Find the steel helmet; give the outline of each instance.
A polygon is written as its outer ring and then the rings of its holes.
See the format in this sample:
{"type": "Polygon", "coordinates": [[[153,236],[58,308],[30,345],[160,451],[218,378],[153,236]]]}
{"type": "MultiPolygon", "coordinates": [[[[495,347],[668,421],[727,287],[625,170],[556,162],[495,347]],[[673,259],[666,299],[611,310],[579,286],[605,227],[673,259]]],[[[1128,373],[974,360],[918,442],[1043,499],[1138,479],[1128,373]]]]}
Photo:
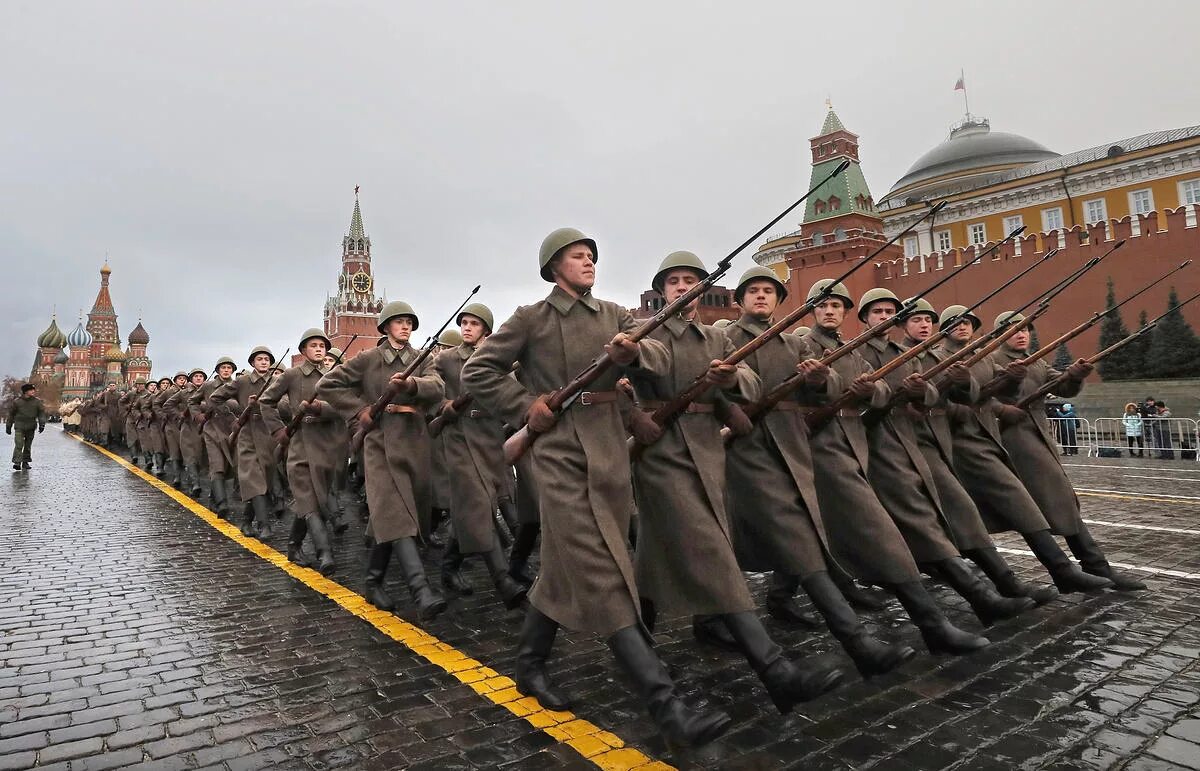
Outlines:
{"type": "Polygon", "coordinates": [[[461,345],[463,341],[461,334],[458,330],[448,328],[441,333],[438,339],[437,343],[443,346],[452,348],[461,345]]]}
{"type": "Polygon", "coordinates": [[[555,230],[545,237],[541,245],[539,253],[539,262],[540,274],[543,279],[550,282],[555,281],[548,265],[552,260],[562,249],[573,244],[582,242],[587,244],[592,250],[593,263],[598,263],[598,250],[595,240],[576,229],[567,227],[555,230]]]}
{"type": "Polygon", "coordinates": [[[204,375],[207,379],[207,372],[204,368],[200,367],[193,367],[188,373],[188,378],[198,373],[204,375]]]}
{"type": "Polygon", "coordinates": [[[712,326],[716,328],[724,328],[730,325],[733,322],[729,319],[719,319],[714,322],[712,326]]]}
{"type": "Polygon", "coordinates": [[[248,362],[252,367],[254,358],[260,353],[264,353],[268,355],[270,359],[270,363],[273,365],[276,360],[274,355],[269,348],[270,347],[260,345],[253,348],[248,357],[248,362]]]}
{"type": "Polygon", "coordinates": [[[456,318],[455,324],[461,324],[463,316],[469,315],[481,320],[490,334],[493,330],[494,325],[492,312],[486,305],[479,303],[471,303],[464,307],[456,318]]]}
{"type": "Polygon", "coordinates": [[[1013,311],[1006,311],[999,314],[994,321],[994,329],[999,327],[1006,322],[1019,323],[1025,320],[1024,315],[1013,311]]]}
{"type": "Polygon", "coordinates": [[[223,356],[219,358],[214,366],[214,373],[219,369],[222,364],[227,364],[236,369],[236,364],[232,358],[227,356],[223,356]]]}
{"type": "Polygon", "coordinates": [[[412,330],[415,331],[419,328],[419,319],[412,306],[405,302],[401,301],[393,301],[386,304],[380,312],[378,317],[377,330],[382,334],[386,334],[385,327],[391,319],[402,316],[407,316],[411,317],[413,323],[412,330]]]}
{"type": "Polygon", "coordinates": [[[896,311],[899,312],[902,306],[901,300],[891,291],[885,288],[876,287],[868,290],[861,297],[859,303],[858,319],[865,322],[866,314],[872,304],[882,301],[888,301],[893,303],[896,311]]]}
{"type": "Polygon", "coordinates": [[[665,293],[663,284],[667,273],[675,269],[685,268],[692,270],[698,274],[701,280],[707,278],[709,274],[700,258],[695,254],[689,251],[675,251],[668,255],[661,263],[657,272],[653,278],[651,284],[652,288],[660,294],[665,293]]]}
{"type": "Polygon", "coordinates": [[[955,325],[964,319],[971,321],[973,330],[977,330],[982,326],[982,322],[979,317],[972,313],[967,313],[968,307],[961,305],[952,305],[945,308],[942,313],[940,319],[941,328],[945,330],[947,323],[952,320],[955,325]]]}
{"type": "Polygon", "coordinates": [[[334,358],[336,363],[341,363],[344,357],[344,352],[340,349],[335,347],[331,347],[326,350],[326,355],[334,358]]]}
{"type": "Polygon", "coordinates": [[[786,287],[773,270],[762,266],[754,266],[743,273],[735,290],[735,299],[738,304],[742,305],[745,290],[749,283],[756,280],[767,280],[772,282],[776,287],[781,303],[787,296],[788,292],[786,287]]]}
{"type": "Polygon", "coordinates": [[[934,323],[939,322],[939,315],[931,303],[923,298],[916,297],[905,300],[903,305],[906,309],[904,315],[905,319],[922,314],[930,316],[934,323]]]}
{"type": "Polygon", "coordinates": [[[320,339],[324,341],[327,351],[331,346],[331,342],[321,329],[315,328],[310,328],[303,333],[298,348],[303,349],[307,342],[312,339],[320,339]]]}
{"type": "Polygon", "coordinates": [[[849,294],[848,290],[842,282],[834,282],[834,279],[821,279],[812,285],[806,297],[806,301],[811,301],[823,292],[828,288],[827,296],[836,297],[842,299],[847,310],[854,307],[854,303],[849,294]]]}

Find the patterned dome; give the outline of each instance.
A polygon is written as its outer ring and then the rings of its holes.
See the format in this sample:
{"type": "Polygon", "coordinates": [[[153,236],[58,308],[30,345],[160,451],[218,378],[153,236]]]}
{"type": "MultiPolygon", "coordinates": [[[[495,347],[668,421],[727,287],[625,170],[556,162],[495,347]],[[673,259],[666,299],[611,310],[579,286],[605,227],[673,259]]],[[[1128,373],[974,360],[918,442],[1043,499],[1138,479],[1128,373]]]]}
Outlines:
{"type": "Polygon", "coordinates": [[[139,319],[138,325],[129,333],[128,342],[132,345],[148,345],[151,338],[139,319]]]}
{"type": "Polygon", "coordinates": [[[56,320],[52,319],[52,321],[48,328],[38,337],[37,341],[38,347],[49,348],[57,348],[61,349],[67,345],[67,338],[57,326],[56,320]]]}
{"type": "Polygon", "coordinates": [[[126,360],[126,355],[118,345],[113,345],[104,355],[105,360],[111,362],[122,362],[126,360]]]}
{"type": "Polygon", "coordinates": [[[68,353],[64,350],[60,350],[58,354],[55,356],[54,363],[57,364],[65,364],[69,361],[69,357],[68,353]]]}
{"type": "Polygon", "coordinates": [[[93,336],[86,329],[82,321],[80,321],[75,329],[68,335],[67,340],[68,344],[74,348],[85,348],[90,347],[93,341],[93,336]]]}

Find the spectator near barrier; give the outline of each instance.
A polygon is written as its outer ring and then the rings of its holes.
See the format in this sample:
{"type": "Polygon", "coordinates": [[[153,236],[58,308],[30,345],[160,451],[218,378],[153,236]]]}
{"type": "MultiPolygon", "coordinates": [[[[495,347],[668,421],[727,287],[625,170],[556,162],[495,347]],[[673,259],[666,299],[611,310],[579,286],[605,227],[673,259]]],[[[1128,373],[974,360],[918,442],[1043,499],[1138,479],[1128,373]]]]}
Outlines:
{"type": "Polygon", "coordinates": [[[1078,455],[1077,431],[1079,426],[1079,419],[1072,403],[1064,403],[1058,410],[1060,419],[1059,424],[1060,440],[1063,450],[1062,455],[1078,455]]]}
{"type": "MultiPolygon", "coordinates": [[[[1135,439],[1138,447],[1137,457],[1144,457],[1143,418],[1137,405],[1131,402],[1126,405],[1122,421],[1127,439],[1128,449],[1130,457],[1134,456],[1133,448],[1135,439]]],[[[1153,401],[1148,399],[1147,403],[1153,401]]]]}
{"type": "Polygon", "coordinates": [[[1175,454],[1172,433],[1171,413],[1165,402],[1160,400],[1157,404],[1157,416],[1153,421],[1156,433],[1156,442],[1153,446],[1159,448],[1158,458],[1168,460],[1175,460],[1175,454]]]}

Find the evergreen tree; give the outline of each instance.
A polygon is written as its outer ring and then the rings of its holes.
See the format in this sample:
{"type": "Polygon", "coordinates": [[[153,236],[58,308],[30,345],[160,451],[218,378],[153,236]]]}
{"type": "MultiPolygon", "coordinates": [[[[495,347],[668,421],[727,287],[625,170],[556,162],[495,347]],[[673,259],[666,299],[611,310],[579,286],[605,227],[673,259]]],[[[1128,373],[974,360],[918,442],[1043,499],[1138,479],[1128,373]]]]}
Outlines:
{"type": "MultiPolygon", "coordinates": [[[[1128,352],[1128,379],[1147,378],[1146,367],[1148,352],[1155,332],[1151,331],[1140,336],[1113,356],[1123,355],[1128,352]]],[[[1148,312],[1144,309],[1139,313],[1138,330],[1144,329],[1149,323],[1148,312]]]]}
{"type": "Polygon", "coordinates": [[[1168,313],[1156,326],[1146,356],[1146,375],[1153,378],[1183,378],[1200,376],[1200,340],[1178,309],[1178,297],[1173,286],[1168,299],[1168,313]]]}
{"type": "Polygon", "coordinates": [[[1053,367],[1060,371],[1066,370],[1075,360],[1069,351],[1065,343],[1058,345],[1053,362],[1053,367]]]}
{"type": "MultiPolygon", "coordinates": [[[[1139,367],[1135,365],[1137,357],[1134,350],[1140,344],[1140,340],[1136,343],[1132,343],[1109,356],[1098,363],[1098,370],[1103,380],[1117,380],[1132,379],[1139,376],[1139,367]]],[[[1130,332],[1118,312],[1106,312],[1101,323],[1098,350],[1102,350],[1128,336],[1130,332]]],[[[1111,275],[1107,281],[1106,310],[1110,311],[1116,307],[1114,284],[1111,275]]]]}
{"type": "Polygon", "coordinates": [[[1031,353],[1037,352],[1041,347],[1037,332],[1036,325],[1030,325],[1030,335],[1028,348],[1028,352],[1031,353]]]}

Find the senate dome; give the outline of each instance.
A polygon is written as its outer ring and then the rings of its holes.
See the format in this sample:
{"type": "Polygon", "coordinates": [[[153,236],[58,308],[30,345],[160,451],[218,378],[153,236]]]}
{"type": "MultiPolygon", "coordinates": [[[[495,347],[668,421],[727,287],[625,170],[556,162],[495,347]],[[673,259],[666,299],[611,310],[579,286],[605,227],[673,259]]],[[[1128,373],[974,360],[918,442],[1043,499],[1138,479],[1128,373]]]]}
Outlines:
{"type": "Polygon", "coordinates": [[[57,326],[56,320],[52,319],[52,321],[48,328],[37,338],[37,346],[44,348],[57,348],[61,349],[67,345],[67,338],[57,326]]]}
{"type": "Polygon", "coordinates": [[[969,190],[992,183],[991,177],[1012,169],[1059,157],[1059,153],[1053,152],[1034,140],[1017,134],[991,131],[987,118],[969,117],[953,129],[946,140],[921,156],[895,184],[880,203],[892,201],[894,205],[902,205],[909,199],[923,200],[969,190]]]}

